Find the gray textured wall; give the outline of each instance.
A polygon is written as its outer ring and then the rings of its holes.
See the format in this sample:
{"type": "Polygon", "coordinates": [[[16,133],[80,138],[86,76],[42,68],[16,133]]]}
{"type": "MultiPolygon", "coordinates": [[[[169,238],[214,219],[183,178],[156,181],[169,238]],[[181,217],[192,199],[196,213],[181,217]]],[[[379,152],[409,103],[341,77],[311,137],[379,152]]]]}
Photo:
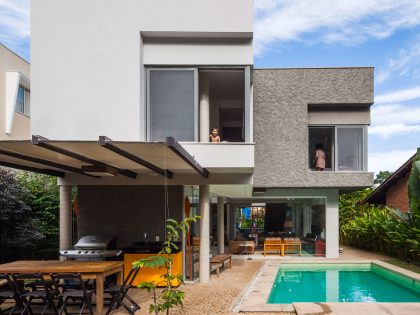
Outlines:
{"type": "Polygon", "coordinates": [[[373,81],[374,77],[373,68],[345,68],[301,69],[258,69],[254,70],[253,82],[254,86],[254,123],[255,159],[254,186],[261,187],[325,187],[352,188],[368,186],[372,184],[373,173],[363,172],[351,173],[339,172],[312,172],[308,170],[308,104],[342,106],[348,111],[348,107],[365,108],[373,103],[373,81]]]}
{"type": "MultiPolygon", "coordinates": [[[[162,241],[164,234],[165,221],[164,208],[164,190],[163,186],[78,186],[78,192],[79,204],[78,233],[78,238],[90,234],[94,234],[109,237],[117,237],[117,246],[121,247],[129,245],[132,241],[144,241],[144,232],[147,232],[148,240],[154,240],[155,235],[159,235],[162,241]]],[[[183,190],[182,186],[169,186],[168,196],[170,213],[169,217],[178,220],[182,218],[183,195],[183,190]]]]}

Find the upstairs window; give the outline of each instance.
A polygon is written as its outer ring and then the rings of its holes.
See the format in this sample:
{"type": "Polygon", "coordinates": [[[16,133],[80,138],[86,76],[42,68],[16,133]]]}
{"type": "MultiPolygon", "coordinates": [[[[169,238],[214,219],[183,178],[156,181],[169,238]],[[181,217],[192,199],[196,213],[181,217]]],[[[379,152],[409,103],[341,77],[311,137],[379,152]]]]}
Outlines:
{"type": "Polygon", "coordinates": [[[364,144],[363,137],[363,127],[337,127],[337,170],[342,171],[363,171],[363,148],[364,144]]]}
{"type": "Polygon", "coordinates": [[[149,69],[148,74],[148,92],[149,132],[151,141],[164,141],[166,137],[172,137],[179,141],[196,141],[197,137],[197,129],[198,127],[196,118],[197,112],[197,77],[196,70],[192,69],[149,69]]]}
{"type": "Polygon", "coordinates": [[[323,166],[324,170],[330,171],[334,170],[334,165],[335,129],[334,127],[310,127],[309,132],[309,168],[315,170],[317,166],[323,166]],[[317,148],[320,148],[324,153],[325,157],[323,163],[316,159],[317,148]]]}
{"type": "Polygon", "coordinates": [[[169,136],[179,141],[195,142],[200,140],[206,143],[210,140],[209,136],[213,128],[218,129],[220,142],[246,142],[251,140],[250,87],[250,67],[225,68],[212,67],[200,68],[196,67],[190,68],[170,68],[152,67],[147,69],[146,87],[147,103],[147,141],[162,141],[169,136]]]}
{"type": "Polygon", "coordinates": [[[316,171],[365,171],[365,158],[366,154],[365,149],[366,140],[365,142],[366,126],[345,126],[313,126],[309,127],[309,148],[308,153],[309,169],[316,171]]]}
{"type": "Polygon", "coordinates": [[[29,115],[29,90],[25,89],[22,85],[19,85],[17,95],[15,111],[21,113],[25,115],[29,115]]]}

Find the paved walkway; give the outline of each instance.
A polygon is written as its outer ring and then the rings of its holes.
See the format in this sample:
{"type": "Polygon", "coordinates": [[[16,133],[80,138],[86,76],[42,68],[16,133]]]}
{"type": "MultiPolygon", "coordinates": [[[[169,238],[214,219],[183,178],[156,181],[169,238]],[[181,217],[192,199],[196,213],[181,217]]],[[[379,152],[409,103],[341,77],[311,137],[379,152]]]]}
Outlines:
{"type": "Polygon", "coordinates": [[[416,315],[420,314],[420,303],[371,303],[365,302],[367,303],[294,303],[293,305],[296,311],[297,315],[305,315],[314,314],[320,315],[324,314],[335,315],[392,315],[416,315]]]}
{"type": "Polygon", "coordinates": [[[392,258],[379,254],[350,247],[346,246],[342,246],[344,252],[339,254],[339,258],[327,259],[324,257],[307,256],[291,255],[287,255],[283,257],[279,255],[275,255],[271,254],[266,256],[263,255],[263,251],[259,250],[255,251],[254,254],[246,255],[233,255],[233,259],[247,259],[268,261],[269,260],[280,260],[278,261],[287,260],[304,260],[306,261],[310,259],[313,260],[335,260],[339,261],[348,260],[364,260],[362,259],[371,260],[377,260],[392,259],[392,258]]]}

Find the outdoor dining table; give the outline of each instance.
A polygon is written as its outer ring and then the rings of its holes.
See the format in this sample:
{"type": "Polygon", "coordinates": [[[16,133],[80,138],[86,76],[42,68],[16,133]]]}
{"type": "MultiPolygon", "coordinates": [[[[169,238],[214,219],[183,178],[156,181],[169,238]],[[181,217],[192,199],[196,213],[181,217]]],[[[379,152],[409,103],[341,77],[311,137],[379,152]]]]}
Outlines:
{"type": "Polygon", "coordinates": [[[122,285],[123,269],[124,263],[121,261],[60,261],[56,260],[38,261],[30,260],[32,261],[16,261],[0,265],[0,273],[14,274],[15,273],[39,273],[48,276],[52,273],[81,273],[83,279],[92,279],[96,280],[96,313],[100,315],[104,313],[104,281],[106,276],[113,274],[117,274],[117,285],[122,285]]]}

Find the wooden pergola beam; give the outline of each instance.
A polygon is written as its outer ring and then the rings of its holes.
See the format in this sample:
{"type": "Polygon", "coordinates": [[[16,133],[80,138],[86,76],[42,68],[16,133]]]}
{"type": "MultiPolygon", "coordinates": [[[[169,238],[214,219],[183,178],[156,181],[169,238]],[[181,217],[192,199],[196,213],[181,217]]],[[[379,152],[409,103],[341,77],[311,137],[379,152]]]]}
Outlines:
{"type": "Polygon", "coordinates": [[[166,144],[168,148],[169,148],[195,170],[205,178],[209,178],[209,173],[207,169],[202,167],[181,145],[172,137],[167,137],[166,140],[166,144]]]}
{"type": "Polygon", "coordinates": [[[130,170],[124,169],[119,168],[85,156],[65,149],[55,146],[49,143],[47,143],[47,139],[40,136],[32,136],[32,142],[33,144],[43,148],[63,155],[91,164],[95,166],[106,166],[116,170],[117,173],[130,178],[134,179],[138,176],[136,173],[130,170]]]}
{"type": "Polygon", "coordinates": [[[9,162],[4,161],[0,161],[0,166],[2,166],[21,170],[33,172],[57,177],[64,177],[65,173],[64,172],[48,169],[42,169],[28,166],[9,162]]]}
{"type": "Polygon", "coordinates": [[[173,177],[173,173],[167,169],[163,169],[143,159],[112,144],[112,140],[104,136],[100,136],[99,139],[99,144],[105,148],[111,151],[132,161],[142,166],[159,174],[168,178],[172,178],[173,177]]]}

